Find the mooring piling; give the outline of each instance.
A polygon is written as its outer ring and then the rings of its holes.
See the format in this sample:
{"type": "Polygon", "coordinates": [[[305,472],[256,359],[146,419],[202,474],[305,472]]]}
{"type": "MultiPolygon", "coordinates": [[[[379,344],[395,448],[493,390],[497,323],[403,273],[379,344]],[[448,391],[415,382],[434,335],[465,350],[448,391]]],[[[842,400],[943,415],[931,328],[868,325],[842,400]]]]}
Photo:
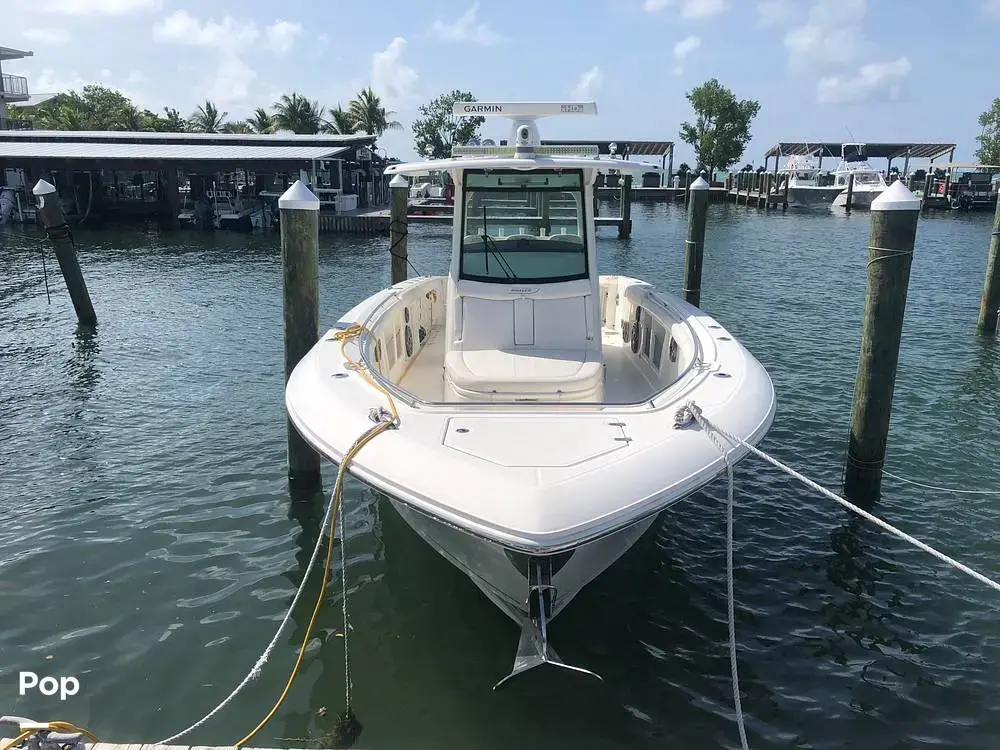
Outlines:
{"type": "Polygon", "coordinates": [[[57,259],[80,325],[94,327],[98,322],[79,262],[74,243],[66,221],[61,201],[54,185],[44,180],[39,180],[32,191],[37,200],[39,219],[53,245],[57,259]]]}
{"type": "Polygon", "coordinates": [[[996,334],[998,327],[998,318],[1000,318],[1000,195],[998,195],[995,211],[990,244],[988,252],[983,294],[982,293],[978,322],[978,327],[983,333],[996,334]]]}
{"type": "Polygon", "coordinates": [[[630,174],[622,175],[621,184],[620,213],[620,221],[618,227],[618,238],[623,239],[628,238],[631,233],[631,206],[633,194],[632,187],[633,176],[630,174]]]}
{"type": "Polygon", "coordinates": [[[689,186],[690,196],[688,207],[688,234],[685,243],[685,276],[683,294],[685,301],[697,307],[700,306],[700,291],[705,233],[710,184],[704,178],[704,172],[689,186]]]}
{"type": "Polygon", "coordinates": [[[846,460],[845,493],[856,501],[872,502],[879,497],[904,314],[917,225],[920,212],[920,200],[898,180],[872,202],[867,271],[867,286],[861,347],[852,406],[851,429],[846,460]]]}
{"type": "Polygon", "coordinates": [[[852,211],[853,194],[855,179],[855,173],[851,172],[848,176],[848,182],[846,190],[846,198],[845,209],[848,214],[852,211]]]}
{"type": "Polygon", "coordinates": [[[390,281],[393,286],[407,279],[408,247],[408,211],[409,183],[407,179],[398,173],[389,183],[390,195],[390,232],[389,236],[390,268],[390,281]]]}
{"type": "MultiPolygon", "coordinates": [[[[286,384],[294,368],[319,340],[319,200],[301,180],[296,180],[279,198],[281,251],[283,278],[285,373],[286,384]]],[[[321,484],[320,457],[298,432],[288,417],[287,424],[288,477],[299,486],[317,486],[321,484]]]]}

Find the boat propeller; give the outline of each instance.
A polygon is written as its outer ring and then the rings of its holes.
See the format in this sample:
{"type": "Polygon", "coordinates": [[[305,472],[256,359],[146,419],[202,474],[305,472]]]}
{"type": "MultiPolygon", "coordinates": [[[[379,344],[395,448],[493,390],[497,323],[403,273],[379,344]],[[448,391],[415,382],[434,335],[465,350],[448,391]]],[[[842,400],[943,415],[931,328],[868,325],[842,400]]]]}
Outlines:
{"type": "Polygon", "coordinates": [[[494,691],[513,678],[527,671],[544,664],[591,676],[603,682],[601,676],[590,670],[563,662],[553,649],[549,646],[547,639],[547,624],[551,616],[556,589],[551,583],[551,562],[544,558],[531,558],[528,570],[529,591],[526,603],[529,613],[529,618],[522,618],[520,637],[511,673],[494,685],[494,691]]]}

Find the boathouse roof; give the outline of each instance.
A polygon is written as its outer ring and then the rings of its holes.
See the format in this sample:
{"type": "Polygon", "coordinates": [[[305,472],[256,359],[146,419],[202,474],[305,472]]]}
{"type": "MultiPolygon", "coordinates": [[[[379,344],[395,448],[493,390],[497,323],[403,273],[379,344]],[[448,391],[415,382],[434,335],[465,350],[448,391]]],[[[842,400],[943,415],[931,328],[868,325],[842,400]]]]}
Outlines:
{"type": "MultiPolygon", "coordinates": [[[[879,143],[865,142],[866,156],[870,158],[880,158],[891,159],[908,157],[926,159],[935,159],[948,154],[956,148],[955,143],[879,143]]],[[[842,142],[779,142],[766,152],[765,157],[802,156],[824,156],[841,157],[842,142]]]]}
{"type": "Polygon", "coordinates": [[[616,144],[616,155],[622,155],[627,146],[629,156],[656,156],[660,157],[670,155],[673,149],[673,142],[669,141],[639,140],[622,139],[618,140],[595,140],[591,139],[573,140],[555,140],[541,139],[541,145],[565,145],[569,146],[596,145],[600,155],[610,155],[610,143],[616,144]]]}

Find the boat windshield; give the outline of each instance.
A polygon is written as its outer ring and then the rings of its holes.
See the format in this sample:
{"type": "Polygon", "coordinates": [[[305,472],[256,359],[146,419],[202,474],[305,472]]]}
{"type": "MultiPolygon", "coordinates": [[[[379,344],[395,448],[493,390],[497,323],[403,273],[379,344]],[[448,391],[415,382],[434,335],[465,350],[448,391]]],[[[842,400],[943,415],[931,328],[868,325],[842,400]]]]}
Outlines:
{"type": "Polygon", "coordinates": [[[462,226],[463,235],[459,264],[459,278],[469,280],[501,283],[514,280],[536,283],[553,283],[587,278],[589,273],[584,215],[583,175],[581,170],[467,170],[463,177],[462,226]]]}

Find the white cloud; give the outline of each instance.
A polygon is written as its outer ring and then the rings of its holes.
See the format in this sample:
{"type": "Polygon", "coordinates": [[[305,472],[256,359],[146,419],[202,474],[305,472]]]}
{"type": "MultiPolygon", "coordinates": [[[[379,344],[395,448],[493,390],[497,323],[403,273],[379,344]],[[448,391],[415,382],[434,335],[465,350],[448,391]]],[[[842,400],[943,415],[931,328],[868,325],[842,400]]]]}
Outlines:
{"type": "Polygon", "coordinates": [[[184,10],[178,10],[168,16],[153,28],[153,38],[157,41],[198,46],[203,46],[226,50],[231,50],[249,45],[259,37],[259,31],[254,23],[237,21],[228,15],[218,22],[211,18],[203,22],[184,10]]]}
{"type": "Polygon", "coordinates": [[[35,96],[39,96],[43,94],[55,94],[72,90],[81,90],[84,86],[98,82],[95,78],[83,78],[75,70],[67,77],[58,76],[52,68],[45,68],[39,76],[32,81],[31,93],[35,96]]]}
{"type": "Polygon", "coordinates": [[[793,69],[809,71],[828,72],[841,71],[843,67],[857,62],[867,49],[862,23],[866,14],[866,0],[817,0],[810,9],[806,22],[788,31],[784,40],[789,56],[789,64],[793,69]]]}
{"type": "Polygon", "coordinates": [[[982,6],[983,12],[991,16],[1000,17],[1000,0],[985,0],[982,6]]]}
{"type": "Polygon", "coordinates": [[[110,69],[106,68],[102,68],[99,75],[102,81],[108,81],[111,77],[111,73],[110,69]]]}
{"type": "Polygon", "coordinates": [[[254,83],[259,75],[250,67],[236,53],[224,53],[220,58],[211,78],[202,84],[202,89],[204,96],[220,105],[237,105],[250,103],[254,83]]]}
{"type": "Polygon", "coordinates": [[[283,20],[280,20],[265,28],[265,36],[267,45],[275,54],[282,55],[286,54],[292,50],[296,40],[302,33],[303,29],[300,24],[283,20]]]}
{"type": "Polygon", "coordinates": [[[583,100],[591,100],[603,84],[604,76],[599,67],[595,66],[582,74],[577,84],[573,90],[573,95],[576,99],[583,100]]]}
{"type": "Polygon", "coordinates": [[[862,66],[855,75],[846,77],[838,75],[822,78],[817,85],[817,97],[820,103],[829,104],[840,104],[884,100],[897,100],[901,94],[902,83],[911,72],[912,66],[907,57],[902,57],[894,61],[871,63],[862,66]]]}
{"type": "Polygon", "coordinates": [[[24,30],[21,34],[22,37],[31,42],[39,44],[63,44],[69,41],[70,35],[68,31],[64,29],[54,28],[30,28],[24,30]]]}
{"type": "Polygon", "coordinates": [[[721,14],[729,9],[729,0],[645,0],[643,7],[646,12],[655,13],[675,5],[679,6],[681,17],[688,20],[705,20],[721,14]]]}
{"type": "Polygon", "coordinates": [[[135,12],[158,10],[163,6],[163,0],[46,0],[40,5],[42,11],[72,15],[124,15],[135,12]]]}
{"type": "Polygon", "coordinates": [[[329,35],[325,33],[321,33],[316,37],[317,45],[321,48],[325,48],[329,46],[330,40],[329,35]]]}
{"type": "Polygon", "coordinates": [[[756,8],[758,15],[758,26],[765,28],[783,25],[791,19],[795,11],[795,7],[790,0],[761,0],[756,4],[756,8]]]}
{"type": "Polygon", "coordinates": [[[700,37],[691,35],[687,37],[675,44],[673,50],[673,54],[676,64],[673,71],[674,75],[679,75],[683,73],[685,61],[702,46],[700,37]]]}
{"type": "Polygon", "coordinates": [[[127,75],[126,81],[130,84],[140,84],[148,82],[149,78],[141,71],[137,70],[131,70],[127,75]]]}
{"type": "Polygon", "coordinates": [[[378,95],[395,106],[406,106],[411,103],[416,83],[419,76],[413,68],[406,65],[402,58],[407,42],[403,37],[395,37],[384,51],[373,53],[371,79],[373,88],[378,95]]]}
{"type": "Polygon", "coordinates": [[[431,27],[431,34],[441,40],[455,42],[469,42],[482,45],[489,45],[505,41],[504,37],[492,29],[485,22],[477,23],[477,15],[479,8],[479,2],[474,2],[471,7],[467,10],[452,23],[446,23],[440,20],[435,20],[431,27]]]}

